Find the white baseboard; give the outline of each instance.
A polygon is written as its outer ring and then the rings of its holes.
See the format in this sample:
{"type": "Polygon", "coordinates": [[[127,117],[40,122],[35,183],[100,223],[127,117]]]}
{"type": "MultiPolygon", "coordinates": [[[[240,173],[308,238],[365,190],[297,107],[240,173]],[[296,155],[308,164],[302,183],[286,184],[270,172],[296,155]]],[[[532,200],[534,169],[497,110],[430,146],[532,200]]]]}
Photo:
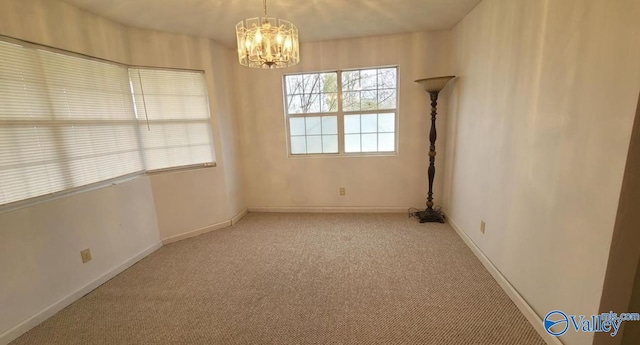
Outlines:
{"type": "Polygon", "coordinates": [[[448,214],[445,214],[447,221],[465,243],[472,251],[505,292],[514,303],[544,341],[549,345],[563,345],[562,341],[557,337],[551,336],[545,331],[542,320],[526,301],[492,263],[489,259],[472,240],[455,222],[448,214]]]}
{"type": "Polygon", "coordinates": [[[214,224],[198,229],[185,233],[162,239],[162,244],[165,245],[169,244],[189,238],[197,236],[206,233],[216,230],[231,226],[232,222],[231,220],[227,220],[219,223],[214,224]]]}
{"type": "Polygon", "coordinates": [[[232,218],[231,221],[231,225],[235,225],[237,223],[248,213],[248,209],[245,209],[239,213],[232,218]]]}
{"type": "Polygon", "coordinates": [[[410,207],[313,207],[296,206],[292,207],[249,207],[247,212],[253,212],[255,213],[260,212],[295,213],[407,213],[410,207]]]}
{"type": "Polygon", "coordinates": [[[63,309],[106,282],[161,247],[162,243],[158,242],[117,266],[88,284],[84,286],[23,321],[17,325],[0,335],[0,344],[5,345],[9,343],[63,309]]]}

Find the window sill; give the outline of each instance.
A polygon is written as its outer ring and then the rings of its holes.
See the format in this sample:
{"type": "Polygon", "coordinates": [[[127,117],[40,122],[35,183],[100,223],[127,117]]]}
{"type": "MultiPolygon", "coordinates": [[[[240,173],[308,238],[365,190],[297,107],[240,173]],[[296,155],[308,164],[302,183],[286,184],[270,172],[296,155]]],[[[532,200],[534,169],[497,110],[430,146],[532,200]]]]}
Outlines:
{"type": "Polygon", "coordinates": [[[359,153],[343,153],[321,154],[288,154],[288,158],[294,159],[315,158],[361,158],[384,157],[397,157],[399,152],[381,152],[359,153]]]}
{"type": "Polygon", "coordinates": [[[187,171],[192,170],[204,169],[217,167],[217,162],[210,162],[212,163],[207,163],[188,165],[176,167],[172,167],[160,169],[150,170],[146,171],[146,175],[155,175],[165,173],[170,173],[187,171]]]}

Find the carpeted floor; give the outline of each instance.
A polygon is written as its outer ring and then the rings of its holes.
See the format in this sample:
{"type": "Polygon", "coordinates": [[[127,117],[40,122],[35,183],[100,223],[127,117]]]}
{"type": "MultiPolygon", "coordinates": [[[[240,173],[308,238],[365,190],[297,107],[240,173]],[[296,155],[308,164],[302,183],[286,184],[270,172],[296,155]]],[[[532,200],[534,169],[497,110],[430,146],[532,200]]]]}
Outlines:
{"type": "Polygon", "coordinates": [[[522,345],[545,344],[511,301],[453,230],[447,224],[421,224],[403,215],[366,214],[249,214],[235,226],[165,246],[19,338],[13,344],[365,344],[419,344],[456,345],[505,344],[522,345]]]}

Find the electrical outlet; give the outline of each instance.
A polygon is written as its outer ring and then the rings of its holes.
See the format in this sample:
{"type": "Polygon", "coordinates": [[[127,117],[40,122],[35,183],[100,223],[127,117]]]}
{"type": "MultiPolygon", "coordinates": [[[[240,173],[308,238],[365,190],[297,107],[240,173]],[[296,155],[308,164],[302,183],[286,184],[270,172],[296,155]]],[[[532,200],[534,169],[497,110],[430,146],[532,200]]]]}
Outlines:
{"type": "Polygon", "coordinates": [[[346,189],[343,187],[341,187],[340,190],[340,196],[345,196],[346,194],[346,189]]]}
{"type": "Polygon", "coordinates": [[[484,220],[481,220],[480,230],[483,235],[485,232],[485,230],[486,224],[484,220]]]}
{"type": "Polygon", "coordinates": [[[84,263],[86,263],[92,260],[90,249],[85,249],[80,252],[83,264],[84,263]]]}

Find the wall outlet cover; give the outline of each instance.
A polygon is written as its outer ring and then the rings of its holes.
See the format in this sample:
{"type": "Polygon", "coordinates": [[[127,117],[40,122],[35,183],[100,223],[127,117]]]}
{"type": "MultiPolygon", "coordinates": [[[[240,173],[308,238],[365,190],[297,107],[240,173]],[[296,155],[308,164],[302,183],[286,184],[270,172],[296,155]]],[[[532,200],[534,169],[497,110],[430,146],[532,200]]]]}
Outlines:
{"type": "Polygon", "coordinates": [[[81,253],[82,262],[85,263],[86,263],[92,260],[90,249],[84,249],[86,250],[82,250],[81,253]]]}

